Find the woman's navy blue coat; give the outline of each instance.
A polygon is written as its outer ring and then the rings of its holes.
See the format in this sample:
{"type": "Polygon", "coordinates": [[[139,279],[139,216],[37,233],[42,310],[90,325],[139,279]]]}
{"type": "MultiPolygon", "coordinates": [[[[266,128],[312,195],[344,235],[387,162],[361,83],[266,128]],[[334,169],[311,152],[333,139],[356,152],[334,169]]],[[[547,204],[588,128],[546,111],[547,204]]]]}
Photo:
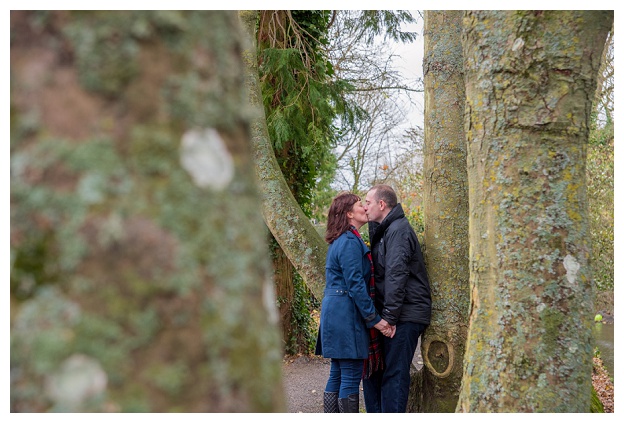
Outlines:
{"type": "Polygon", "coordinates": [[[330,244],[327,254],[326,263],[326,285],[322,302],[320,325],[316,348],[316,354],[321,355],[326,358],[345,359],[368,359],[369,335],[368,328],[372,327],[381,320],[375,309],[369,294],[369,282],[371,274],[371,265],[367,255],[369,249],[363,241],[350,231],[344,233],[330,244]]]}

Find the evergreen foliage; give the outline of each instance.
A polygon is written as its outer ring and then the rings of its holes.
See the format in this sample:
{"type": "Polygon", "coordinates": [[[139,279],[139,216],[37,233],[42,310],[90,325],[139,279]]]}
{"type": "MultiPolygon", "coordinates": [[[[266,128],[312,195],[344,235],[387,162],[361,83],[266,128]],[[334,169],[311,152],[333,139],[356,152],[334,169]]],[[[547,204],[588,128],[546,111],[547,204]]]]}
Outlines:
{"type": "Polygon", "coordinates": [[[337,114],[345,109],[341,94],[345,87],[341,84],[332,84],[333,69],[322,48],[327,44],[326,33],[330,15],[329,11],[263,11],[261,15],[259,33],[259,70],[268,129],[279,164],[295,197],[305,213],[310,217],[313,192],[318,180],[331,176],[335,168],[335,161],[332,151],[335,141],[333,122],[337,114]],[[279,31],[272,28],[279,27],[279,31]]]}

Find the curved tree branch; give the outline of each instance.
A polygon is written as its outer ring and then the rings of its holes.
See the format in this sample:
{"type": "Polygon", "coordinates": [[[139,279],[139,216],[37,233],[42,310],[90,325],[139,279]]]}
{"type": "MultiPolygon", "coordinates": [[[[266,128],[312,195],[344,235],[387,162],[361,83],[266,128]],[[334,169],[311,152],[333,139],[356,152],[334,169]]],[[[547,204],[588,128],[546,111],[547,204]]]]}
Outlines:
{"type": "Polygon", "coordinates": [[[274,153],[269,137],[262,101],[255,46],[252,40],[255,40],[255,30],[259,11],[239,11],[239,17],[246,34],[248,45],[244,47],[243,57],[246,67],[246,77],[251,105],[259,111],[251,123],[251,136],[256,174],[263,194],[262,209],[264,219],[269,229],[310,290],[319,301],[323,297],[325,264],[327,245],[313,226],[298,204],[284,178],[274,153]]]}

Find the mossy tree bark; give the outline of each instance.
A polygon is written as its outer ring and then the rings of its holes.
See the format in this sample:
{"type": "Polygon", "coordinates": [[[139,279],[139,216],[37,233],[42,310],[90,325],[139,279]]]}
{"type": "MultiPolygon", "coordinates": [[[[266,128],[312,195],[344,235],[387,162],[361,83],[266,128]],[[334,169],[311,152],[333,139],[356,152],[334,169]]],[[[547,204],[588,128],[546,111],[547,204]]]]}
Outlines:
{"type": "Polygon", "coordinates": [[[248,44],[244,54],[246,69],[246,81],[249,91],[249,100],[255,109],[262,111],[252,121],[252,142],[256,174],[259,180],[262,194],[261,206],[264,219],[269,229],[316,298],[320,301],[323,297],[327,245],[320,236],[295,199],[277,163],[268,133],[262,102],[255,45],[255,36],[258,17],[258,11],[240,11],[239,16],[245,29],[248,44]]]}
{"type": "Polygon", "coordinates": [[[463,369],[463,358],[468,326],[468,314],[470,302],[468,256],[468,188],[466,162],[466,147],[463,124],[465,98],[461,36],[463,11],[425,11],[424,30],[425,135],[423,172],[424,176],[424,252],[432,293],[432,320],[422,340],[422,354],[424,361],[421,412],[454,412],[458,399],[463,369]]]}
{"type": "Polygon", "coordinates": [[[263,221],[256,208],[261,200],[254,175],[250,139],[250,109],[243,71],[243,34],[236,12],[210,11],[95,11],[11,12],[11,212],[12,298],[19,297],[11,324],[11,411],[166,412],[285,412],[281,373],[281,348],[271,269],[263,221]],[[42,266],[27,266],[34,250],[42,266]]]}
{"type": "Polygon", "coordinates": [[[590,119],[602,49],[613,19],[613,11],[472,11],[465,14],[463,36],[466,89],[466,111],[465,128],[467,140],[470,217],[470,267],[471,311],[462,385],[457,412],[588,412],[590,408],[593,342],[592,337],[593,313],[591,272],[588,265],[589,247],[585,165],[590,119]]]}

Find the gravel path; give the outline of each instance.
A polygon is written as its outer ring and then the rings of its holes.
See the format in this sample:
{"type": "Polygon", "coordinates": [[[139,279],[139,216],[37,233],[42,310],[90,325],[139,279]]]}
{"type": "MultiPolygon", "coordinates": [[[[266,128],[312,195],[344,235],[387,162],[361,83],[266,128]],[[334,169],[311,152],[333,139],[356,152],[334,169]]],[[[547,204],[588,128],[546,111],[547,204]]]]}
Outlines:
{"type": "MultiPolygon", "coordinates": [[[[284,360],[283,369],[283,377],[287,402],[287,411],[290,413],[323,413],[323,395],[325,386],[329,377],[330,363],[330,359],[325,359],[318,356],[298,356],[296,357],[289,357],[284,360]]],[[[360,384],[360,411],[364,413],[364,403],[362,390],[360,384]]]]}
{"type": "MultiPolygon", "coordinates": [[[[298,356],[286,357],[283,362],[283,378],[285,389],[287,404],[287,411],[290,413],[323,413],[323,393],[329,376],[330,366],[330,359],[325,359],[319,356],[309,355],[311,356],[298,356]]],[[[422,367],[422,358],[420,354],[420,342],[419,342],[413,362],[417,369],[422,367]]],[[[362,386],[360,383],[360,412],[365,412],[362,386]]]]}

